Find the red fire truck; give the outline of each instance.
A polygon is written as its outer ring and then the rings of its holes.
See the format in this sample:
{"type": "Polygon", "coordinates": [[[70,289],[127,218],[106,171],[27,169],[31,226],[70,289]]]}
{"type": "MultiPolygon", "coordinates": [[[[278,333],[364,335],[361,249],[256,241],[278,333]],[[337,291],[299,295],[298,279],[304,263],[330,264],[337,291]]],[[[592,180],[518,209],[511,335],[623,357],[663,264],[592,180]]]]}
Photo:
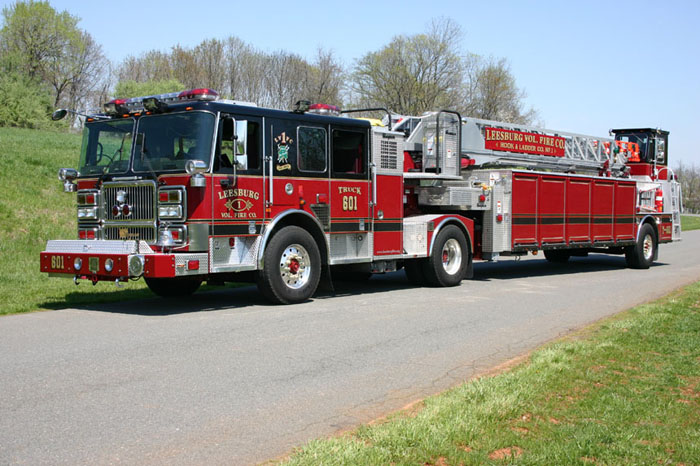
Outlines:
{"type": "Polygon", "coordinates": [[[39,266],[44,273],[81,280],[122,282],[143,277],[151,290],[162,297],[192,294],[202,282],[217,283],[255,279],[261,292],[274,303],[297,303],[312,297],[322,276],[329,280],[337,273],[365,276],[404,269],[410,282],[431,286],[454,286],[473,275],[473,260],[491,260],[543,250],[548,261],[560,262],[593,252],[625,255],[628,266],[647,269],[657,257],[658,244],[680,239],[680,188],[667,164],[668,132],[655,129],[617,129],[609,139],[470,118],[445,109],[416,117],[399,117],[386,111],[385,125],[324,105],[300,101],[292,112],[260,108],[253,104],[222,99],[212,89],[196,89],[183,92],[129,99],[115,99],[105,105],[105,113],[86,119],[78,169],[61,169],[58,174],[66,192],[77,192],[77,239],[48,241],[39,266]]]}

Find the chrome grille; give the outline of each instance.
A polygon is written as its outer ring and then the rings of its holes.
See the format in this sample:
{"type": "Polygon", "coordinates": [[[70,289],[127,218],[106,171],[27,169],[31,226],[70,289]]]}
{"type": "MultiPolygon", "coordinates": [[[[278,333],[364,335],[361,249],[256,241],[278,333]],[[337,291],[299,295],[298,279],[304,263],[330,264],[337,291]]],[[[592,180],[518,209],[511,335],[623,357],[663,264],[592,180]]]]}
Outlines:
{"type": "Polygon", "coordinates": [[[156,190],[155,183],[151,181],[137,181],[129,183],[105,183],[102,188],[104,204],[105,219],[109,221],[129,222],[138,221],[155,221],[156,190]],[[124,217],[120,215],[115,217],[112,212],[112,207],[119,204],[117,200],[117,194],[121,191],[125,192],[128,200],[125,202],[131,206],[131,215],[124,217]]]}
{"type": "Polygon", "coordinates": [[[153,243],[156,239],[156,230],[154,226],[123,226],[105,226],[104,231],[104,238],[108,240],[137,240],[144,241],[148,243],[153,243]]]}

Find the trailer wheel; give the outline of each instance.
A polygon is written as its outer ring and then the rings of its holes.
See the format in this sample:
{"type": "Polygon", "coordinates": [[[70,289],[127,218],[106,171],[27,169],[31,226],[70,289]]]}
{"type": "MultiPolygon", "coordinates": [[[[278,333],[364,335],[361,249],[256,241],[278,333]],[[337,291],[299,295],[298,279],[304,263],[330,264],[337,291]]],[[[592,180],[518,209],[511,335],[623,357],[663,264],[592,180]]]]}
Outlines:
{"type": "Polygon", "coordinates": [[[423,270],[426,281],[429,285],[442,287],[455,286],[459,284],[465,276],[470,262],[470,253],[466,239],[460,229],[453,225],[448,225],[438,233],[431,256],[427,258],[424,264],[423,270]]]}
{"type": "Polygon", "coordinates": [[[571,255],[570,251],[566,250],[545,250],[544,255],[547,261],[554,263],[567,263],[571,255]]]}
{"type": "Polygon", "coordinates": [[[654,229],[649,223],[645,223],[642,227],[636,245],[625,248],[625,256],[628,267],[639,269],[648,269],[653,262],[656,255],[657,244],[654,229]]]}
{"type": "Polygon", "coordinates": [[[320,279],[321,261],[319,249],[312,236],[304,229],[294,226],[288,226],[281,230],[272,237],[264,253],[264,262],[263,269],[258,273],[257,284],[260,291],[267,299],[277,304],[290,304],[302,302],[310,298],[316,290],[320,279]]]}
{"type": "Polygon", "coordinates": [[[426,259],[411,259],[404,262],[404,269],[407,277],[410,283],[417,286],[424,286],[426,282],[424,271],[426,259]]]}
{"type": "Polygon", "coordinates": [[[174,278],[145,278],[145,282],[150,290],[157,295],[165,298],[172,297],[182,297],[191,295],[200,287],[202,280],[197,278],[185,277],[176,277],[174,278]]]}

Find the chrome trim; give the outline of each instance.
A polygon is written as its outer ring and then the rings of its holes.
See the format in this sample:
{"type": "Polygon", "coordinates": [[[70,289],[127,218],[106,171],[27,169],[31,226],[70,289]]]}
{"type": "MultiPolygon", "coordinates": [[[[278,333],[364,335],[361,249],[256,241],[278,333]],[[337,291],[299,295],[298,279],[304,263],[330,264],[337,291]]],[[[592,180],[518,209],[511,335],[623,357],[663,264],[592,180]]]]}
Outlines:
{"type": "Polygon", "coordinates": [[[455,222],[459,222],[462,226],[466,232],[466,237],[469,243],[469,250],[473,255],[473,242],[468,229],[466,225],[459,219],[455,217],[449,217],[442,220],[434,230],[428,248],[428,257],[431,257],[434,244],[435,240],[441,229],[441,228],[447,224],[455,222]]]}
{"type": "Polygon", "coordinates": [[[155,181],[149,180],[142,180],[133,182],[105,182],[102,187],[101,192],[101,199],[104,212],[104,218],[105,222],[113,223],[123,225],[135,223],[152,223],[154,227],[157,217],[157,203],[158,189],[155,181]],[[116,204],[116,191],[120,188],[125,188],[130,197],[128,202],[132,209],[137,215],[132,214],[130,219],[125,220],[112,217],[112,204],[116,204]],[[149,188],[153,191],[149,197],[147,190],[149,188]]]}
{"type": "Polygon", "coordinates": [[[650,223],[654,229],[655,233],[657,236],[657,243],[658,241],[658,226],[659,222],[657,217],[651,214],[647,214],[639,221],[637,225],[636,240],[638,242],[640,238],[640,234],[642,227],[647,221],[647,219],[651,219],[650,223]]]}
{"type": "Polygon", "coordinates": [[[156,206],[155,213],[158,219],[167,222],[183,222],[187,220],[187,205],[188,207],[187,188],[183,185],[166,185],[156,189],[156,206]],[[178,205],[182,207],[182,215],[178,217],[160,218],[159,211],[161,205],[168,206],[178,205]],[[161,202],[159,196],[160,192],[167,192],[170,191],[180,191],[180,202],[161,202]]]}

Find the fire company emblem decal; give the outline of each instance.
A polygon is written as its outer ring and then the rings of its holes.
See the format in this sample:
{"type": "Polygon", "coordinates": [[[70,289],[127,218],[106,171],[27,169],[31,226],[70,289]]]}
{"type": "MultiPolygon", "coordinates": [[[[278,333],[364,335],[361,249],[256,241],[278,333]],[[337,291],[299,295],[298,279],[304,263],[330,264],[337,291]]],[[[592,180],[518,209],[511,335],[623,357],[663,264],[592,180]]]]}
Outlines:
{"type": "Polygon", "coordinates": [[[291,165],[289,162],[289,155],[290,145],[293,143],[293,139],[288,137],[284,131],[280,135],[274,138],[274,142],[277,144],[277,160],[278,164],[276,167],[277,171],[291,170],[291,165]]]}

